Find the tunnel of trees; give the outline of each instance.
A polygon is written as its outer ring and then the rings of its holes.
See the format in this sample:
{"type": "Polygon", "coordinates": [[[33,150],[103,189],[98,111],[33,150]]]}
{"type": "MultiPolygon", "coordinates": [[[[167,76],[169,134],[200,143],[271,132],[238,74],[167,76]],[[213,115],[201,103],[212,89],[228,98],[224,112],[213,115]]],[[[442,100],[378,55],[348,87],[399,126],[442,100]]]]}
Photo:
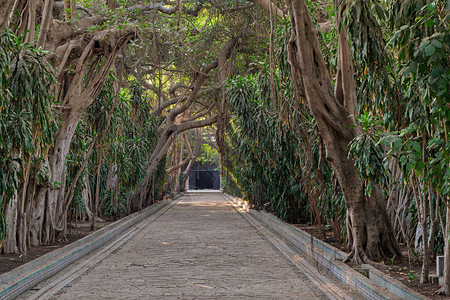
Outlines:
{"type": "Polygon", "coordinates": [[[26,253],[29,247],[51,244],[66,235],[69,221],[88,220],[94,230],[98,218],[117,218],[140,210],[169,194],[176,194],[185,187],[192,167],[199,159],[219,165],[225,191],[242,197],[257,208],[266,208],[288,222],[330,226],[349,251],[348,260],[356,264],[372,263],[418,254],[423,262],[420,283],[427,283],[432,257],[445,254],[445,271],[440,293],[450,295],[450,147],[448,137],[450,115],[449,92],[449,0],[318,0],[154,0],[150,1],[32,0],[0,0],[0,228],[2,253],[26,253]]]}

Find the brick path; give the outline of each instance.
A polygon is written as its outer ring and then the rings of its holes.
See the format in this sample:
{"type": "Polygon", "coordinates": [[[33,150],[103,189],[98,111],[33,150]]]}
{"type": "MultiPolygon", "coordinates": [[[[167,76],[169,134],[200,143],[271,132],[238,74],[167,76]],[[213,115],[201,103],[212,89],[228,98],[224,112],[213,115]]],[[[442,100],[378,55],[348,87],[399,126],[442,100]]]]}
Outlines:
{"type": "Polygon", "coordinates": [[[182,197],[180,201],[121,248],[53,297],[55,299],[327,299],[322,293],[263,238],[257,232],[253,227],[226,202],[221,194],[193,193],[182,197]]]}

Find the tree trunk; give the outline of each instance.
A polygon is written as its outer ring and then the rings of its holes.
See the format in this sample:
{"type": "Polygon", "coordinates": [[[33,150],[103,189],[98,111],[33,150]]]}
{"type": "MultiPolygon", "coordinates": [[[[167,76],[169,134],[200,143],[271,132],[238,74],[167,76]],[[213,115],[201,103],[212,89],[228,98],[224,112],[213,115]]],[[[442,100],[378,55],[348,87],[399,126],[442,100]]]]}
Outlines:
{"type": "MultiPolygon", "coordinates": [[[[126,31],[121,33],[114,30],[106,30],[92,36],[89,41],[80,54],[75,67],[75,72],[74,76],[68,75],[64,77],[65,81],[61,83],[62,105],[64,109],[61,114],[62,123],[56,135],[53,148],[49,152],[49,159],[50,171],[53,181],[59,184],[60,188],[53,190],[49,190],[50,196],[48,206],[50,219],[46,217],[46,227],[50,226],[59,233],[64,232],[66,221],[65,217],[67,210],[64,201],[66,170],[65,160],[70,149],[70,145],[77,126],[83,113],[91,104],[100,92],[114,62],[117,52],[125,46],[132,37],[134,33],[126,31]],[[98,67],[97,72],[85,76],[89,67],[91,68],[98,67]],[[104,60],[96,60],[96,58],[103,56],[104,60]]],[[[66,52],[71,53],[72,48],[69,48],[66,52]]],[[[63,60],[63,65],[68,62],[63,60]]],[[[65,70],[64,66],[60,69],[65,70]]]]}
{"type": "Polygon", "coordinates": [[[354,88],[354,82],[351,61],[346,34],[339,34],[339,41],[340,69],[337,73],[341,76],[337,82],[336,95],[333,89],[333,85],[319,47],[315,30],[310,18],[305,0],[286,0],[289,11],[292,27],[291,36],[288,47],[288,57],[295,87],[300,98],[304,98],[316,121],[326,149],[326,157],[330,162],[336,174],[344,195],[349,217],[349,235],[352,249],[349,257],[355,264],[369,263],[384,257],[401,256],[399,248],[394,236],[386,211],[386,206],[382,193],[375,187],[369,200],[365,199],[362,183],[352,160],[348,159],[347,146],[359,133],[355,123],[349,112],[354,110],[356,98],[354,88]]]}
{"type": "MultiPolygon", "coordinates": [[[[3,197],[3,208],[5,219],[6,227],[5,238],[2,244],[2,252],[6,254],[13,254],[18,253],[17,240],[18,221],[19,211],[18,206],[20,189],[19,188],[18,176],[15,172],[14,179],[17,183],[17,189],[15,189],[13,194],[9,201],[5,201],[5,197],[3,197]]],[[[15,170],[21,170],[20,164],[16,161],[13,162],[15,170]]],[[[14,152],[13,157],[16,159],[20,157],[20,154],[14,152]]]]}
{"type": "Polygon", "coordinates": [[[186,168],[183,172],[183,177],[182,190],[185,190],[186,183],[189,178],[189,174],[192,167],[201,149],[201,147],[203,143],[203,138],[201,129],[197,129],[199,130],[196,130],[196,136],[194,148],[191,155],[191,158],[186,168]]]}
{"type": "Polygon", "coordinates": [[[19,223],[17,235],[19,251],[25,256],[26,256],[27,247],[27,243],[26,243],[28,231],[27,230],[27,217],[26,212],[27,214],[26,206],[28,206],[27,200],[28,198],[28,189],[30,182],[30,178],[31,164],[33,159],[30,155],[26,164],[25,163],[26,167],[23,172],[22,177],[23,177],[21,185],[22,187],[19,194],[21,195],[18,201],[18,209],[19,223]]]}
{"type": "Polygon", "coordinates": [[[174,172],[175,180],[175,182],[173,188],[172,186],[172,191],[174,194],[178,194],[180,191],[180,181],[181,169],[184,164],[188,162],[187,161],[186,159],[184,163],[183,161],[184,143],[183,135],[180,135],[180,148],[178,154],[178,158],[176,162],[177,166],[181,166],[174,172]]]}
{"type": "Polygon", "coordinates": [[[449,296],[450,294],[450,202],[449,204],[448,199],[447,197],[446,208],[446,224],[444,234],[445,245],[444,254],[444,265],[443,284],[440,289],[439,294],[449,296]]]}
{"type": "Polygon", "coordinates": [[[76,11],[76,5],[75,0],[70,0],[70,16],[72,20],[73,20],[77,18],[76,11]]]}
{"type": "Polygon", "coordinates": [[[23,240],[24,238],[23,246],[27,249],[30,247],[31,243],[31,233],[30,228],[33,211],[33,200],[35,197],[37,189],[37,185],[36,178],[32,177],[31,177],[29,181],[30,181],[29,185],[27,189],[26,201],[25,210],[25,217],[24,215],[25,222],[23,230],[24,234],[23,240]]]}
{"type": "MultiPolygon", "coordinates": [[[[97,32],[86,32],[89,26],[103,22],[101,18],[86,18],[68,23],[53,20],[52,11],[54,0],[37,1],[9,0],[0,0],[0,17],[12,12],[5,13],[4,9],[11,9],[11,5],[20,6],[24,3],[30,6],[26,9],[20,9],[27,15],[22,17],[19,31],[23,28],[31,30],[27,37],[28,42],[33,42],[36,22],[36,2],[42,10],[41,22],[37,45],[57,54],[48,58],[57,68],[58,83],[54,85],[54,93],[62,104],[60,114],[62,122],[53,142],[53,147],[49,150],[46,163],[46,168],[49,172],[48,180],[41,185],[37,185],[36,179],[30,180],[30,188],[24,187],[21,202],[17,204],[17,199],[11,204],[18,205],[21,218],[20,229],[26,234],[19,234],[21,247],[25,249],[28,238],[30,244],[36,246],[42,243],[53,243],[56,231],[63,231],[66,224],[64,198],[64,191],[66,175],[65,161],[69,150],[72,137],[83,112],[92,102],[101,90],[104,82],[109,73],[118,51],[123,48],[135,34],[129,27],[122,30],[110,29],[97,32]]],[[[3,31],[10,18],[0,18],[0,27],[3,31]]],[[[8,218],[15,221],[8,221],[11,227],[17,221],[17,217],[10,213],[8,218]]],[[[70,0],[71,8],[75,9],[75,1],[70,0]]],[[[75,13],[72,9],[72,19],[75,13]]]]}
{"type": "Polygon", "coordinates": [[[64,4],[64,9],[65,21],[68,22],[69,22],[71,18],[70,17],[70,4],[69,0],[63,0],[64,4]]]}
{"type": "Polygon", "coordinates": [[[85,176],[83,179],[84,185],[82,193],[82,196],[85,202],[85,212],[83,216],[82,217],[82,221],[86,221],[86,217],[89,222],[92,222],[92,219],[93,215],[91,209],[90,210],[92,200],[91,193],[91,191],[89,183],[89,176],[85,176]]]}
{"type": "Polygon", "coordinates": [[[17,190],[9,201],[9,203],[5,205],[5,209],[4,210],[5,214],[6,230],[6,236],[2,244],[2,252],[6,254],[13,254],[18,253],[17,242],[16,238],[17,234],[16,230],[17,230],[18,211],[17,210],[18,193],[17,190]]]}
{"type": "Polygon", "coordinates": [[[35,37],[36,17],[36,0],[30,0],[29,3],[29,9],[28,24],[28,28],[29,32],[28,32],[26,41],[30,44],[34,45],[35,41],[35,37]]]}
{"type": "MultiPolygon", "coordinates": [[[[74,112],[69,110],[62,114],[63,123],[59,129],[55,138],[54,147],[49,152],[49,160],[50,172],[52,175],[52,180],[57,183],[60,187],[56,189],[50,189],[49,207],[51,211],[52,220],[46,220],[47,224],[50,221],[58,232],[64,232],[64,225],[57,220],[63,219],[63,215],[65,212],[64,205],[65,187],[67,168],[65,163],[66,157],[70,150],[70,145],[79,121],[81,117],[82,112],[76,111],[74,112]]],[[[75,98],[73,102],[77,101],[75,98]]]]}
{"type": "Polygon", "coordinates": [[[96,186],[94,202],[93,211],[93,216],[91,226],[91,231],[95,230],[96,220],[96,219],[98,215],[99,206],[100,186],[101,165],[102,164],[101,151],[101,146],[97,147],[97,163],[96,182],[96,186]]]}
{"type": "Polygon", "coordinates": [[[31,246],[38,246],[42,241],[42,231],[44,222],[45,210],[45,206],[48,190],[48,186],[39,186],[36,195],[33,199],[31,217],[29,229],[30,233],[30,242],[31,246]]]}
{"type": "Polygon", "coordinates": [[[44,49],[46,41],[50,25],[51,25],[53,5],[54,5],[54,0],[46,0],[44,3],[44,7],[42,15],[42,21],[40,26],[40,30],[38,38],[38,42],[37,45],[43,47],[44,49]]]}
{"type": "Polygon", "coordinates": [[[415,174],[413,173],[410,178],[417,210],[417,218],[418,218],[421,230],[422,242],[422,267],[420,281],[421,285],[429,281],[429,272],[431,261],[431,252],[433,248],[435,235],[439,220],[438,221],[439,209],[439,198],[437,197],[435,202],[435,212],[433,215],[433,203],[432,190],[429,186],[426,193],[425,190],[425,186],[419,180],[415,174]],[[428,231],[428,223],[429,224],[429,230],[428,231]]]}
{"type": "Polygon", "coordinates": [[[11,14],[11,10],[15,1],[13,0],[0,0],[0,34],[3,33],[4,30],[8,24],[10,15],[11,14]]]}

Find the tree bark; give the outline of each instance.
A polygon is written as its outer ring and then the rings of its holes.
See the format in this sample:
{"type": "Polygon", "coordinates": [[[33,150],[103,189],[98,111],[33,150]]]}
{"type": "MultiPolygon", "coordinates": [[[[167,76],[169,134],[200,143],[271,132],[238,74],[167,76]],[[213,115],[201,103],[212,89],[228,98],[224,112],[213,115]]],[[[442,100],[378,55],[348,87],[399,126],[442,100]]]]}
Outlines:
{"type": "Polygon", "coordinates": [[[450,203],[448,198],[447,196],[447,201],[445,202],[446,208],[446,224],[444,234],[445,245],[444,254],[444,265],[443,284],[438,294],[450,296],[450,203]]]}
{"type": "Polygon", "coordinates": [[[353,162],[348,157],[347,147],[351,140],[360,133],[348,109],[353,110],[356,93],[353,92],[354,82],[351,66],[342,64],[351,63],[351,58],[347,57],[349,53],[346,35],[341,32],[339,39],[340,71],[339,91],[336,95],[333,90],[333,85],[320,50],[315,30],[310,18],[305,0],[286,0],[292,26],[291,36],[288,47],[288,58],[295,86],[300,97],[305,99],[316,121],[326,149],[326,156],[332,165],[344,194],[346,207],[348,211],[348,222],[351,251],[349,258],[356,264],[369,263],[384,257],[401,256],[400,250],[393,234],[390,222],[387,216],[384,200],[381,191],[375,187],[370,198],[365,200],[363,186],[353,162]]]}
{"type": "Polygon", "coordinates": [[[77,9],[76,5],[75,0],[70,0],[70,14],[71,20],[72,20],[76,19],[77,15],[76,17],[76,9],[77,9]]]}
{"type": "Polygon", "coordinates": [[[174,173],[175,181],[175,183],[173,187],[172,188],[173,193],[177,193],[176,194],[180,192],[180,181],[181,167],[185,165],[187,163],[188,159],[185,159],[183,162],[184,142],[182,138],[180,140],[180,147],[177,162],[177,168],[174,173]]]}
{"type": "Polygon", "coordinates": [[[84,180],[84,186],[82,194],[82,196],[85,201],[85,213],[82,219],[83,221],[86,220],[86,216],[88,221],[88,222],[92,222],[93,213],[92,213],[91,209],[91,205],[92,199],[90,186],[89,181],[89,176],[85,176],[84,180]]]}
{"type": "Polygon", "coordinates": [[[13,254],[18,253],[17,242],[16,238],[17,234],[16,229],[17,231],[18,212],[17,208],[18,196],[18,191],[16,190],[13,196],[5,206],[4,212],[5,216],[6,228],[6,236],[2,243],[2,252],[6,254],[13,254]]]}
{"type": "Polygon", "coordinates": [[[196,136],[194,148],[192,152],[190,160],[186,168],[183,172],[183,176],[182,191],[186,185],[186,183],[189,178],[189,174],[192,167],[197,157],[200,152],[203,141],[202,133],[201,129],[197,129],[199,130],[196,130],[196,136]]]}
{"type": "Polygon", "coordinates": [[[26,39],[28,43],[34,45],[35,41],[35,37],[36,17],[36,0],[30,0],[29,3],[29,8],[28,25],[28,29],[29,31],[27,35],[27,39],[26,39]]]}
{"type": "MultiPolygon", "coordinates": [[[[49,181],[43,183],[43,185],[37,187],[36,195],[32,198],[30,222],[29,228],[30,234],[30,246],[38,246],[42,241],[42,233],[44,221],[45,211],[45,205],[47,197],[47,194],[49,190],[49,181]]],[[[45,165],[41,168],[49,169],[48,163],[48,159],[41,163],[45,165]]]]}
{"type": "Polygon", "coordinates": [[[439,198],[437,197],[435,205],[435,215],[433,212],[432,189],[428,186],[428,195],[424,193],[425,188],[414,173],[413,173],[410,178],[414,195],[415,203],[416,203],[418,220],[421,227],[422,245],[422,267],[420,279],[420,284],[428,283],[429,279],[429,271],[431,263],[431,254],[433,247],[436,230],[439,223],[438,217],[439,211],[439,198]]]}
{"type": "Polygon", "coordinates": [[[51,14],[53,9],[54,1],[55,0],[46,0],[44,3],[44,9],[42,15],[42,22],[41,22],[37,45],[43,47],[44,49],[46,41],[48,32],[48,31],[50,27],[52,18],[51,14]]]}
{"type": "Polygon", "coordinates": [[[69,22],[71,18],[70,13],[70,3],[69,1],[71,0],[63,0],[64,6],[64,11],[65,21],[68,22],[69,22]]]}
{"type": "Polygon", "coordinates": [[[11,14],[11,10],[14,4],[15,0],[0,0],[0,34],[3,33],[4,30],[8,24],[10,15],[11,14]]]}
{"type": "Polygon", "coordinates": [[[93,212],[93,216],[91,226],[91,230],[94,231],[96,226],[96,219],[98,215],[99,206],[100,188],[100,180],[102,159],[101,156],[101,146],[97,147],[97,162],[96,181],[95,196],[94,201],[93,212]]]}

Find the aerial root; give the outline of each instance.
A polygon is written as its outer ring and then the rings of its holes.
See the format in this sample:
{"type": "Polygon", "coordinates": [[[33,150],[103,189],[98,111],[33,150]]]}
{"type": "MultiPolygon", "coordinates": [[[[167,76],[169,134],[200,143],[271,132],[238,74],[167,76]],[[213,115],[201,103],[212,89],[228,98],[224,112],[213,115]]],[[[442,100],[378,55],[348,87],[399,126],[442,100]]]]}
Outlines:
{"type": "Polygon", "coordinates": [[[359,249],[359,247],[353,247],[351,252],[350,253],[346,258],[344,261],[345,262],[350,262],[356,265],[368,264],[373,265],[374,265],[374,262],[368,257],[363,249],[359,249]]]}

